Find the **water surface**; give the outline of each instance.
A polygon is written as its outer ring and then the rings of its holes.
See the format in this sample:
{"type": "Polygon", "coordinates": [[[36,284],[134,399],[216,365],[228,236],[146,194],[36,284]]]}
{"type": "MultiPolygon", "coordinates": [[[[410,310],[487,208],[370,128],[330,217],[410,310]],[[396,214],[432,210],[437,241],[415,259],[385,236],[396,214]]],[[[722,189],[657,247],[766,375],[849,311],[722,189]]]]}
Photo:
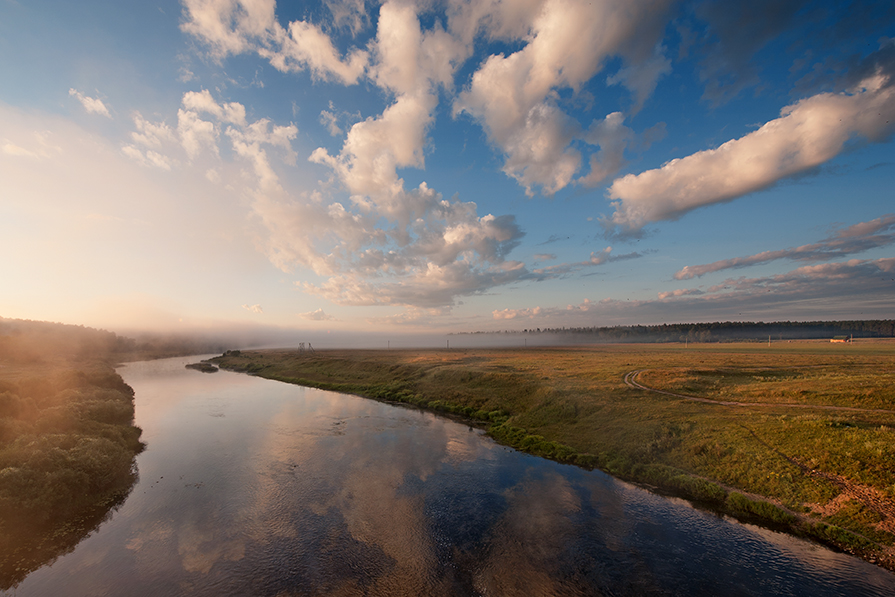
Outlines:
{"type": "Polygon", "coordinates": [[[73,551],[31,575],[9,595],[36,595],[414,595],[895,595],[895,575],[865,562],[776,532],[738,523],[695,509],[684,501],[662,498],[598,472],[590,472],[525,455],[493,443],[476,429],[420,411],[223,371],[209,375],[183,368],[196,357],[130,364],[118,370],[136,392],[136,417],[148,447],[137,459],[141,478],[124,506],[73,551]]]}

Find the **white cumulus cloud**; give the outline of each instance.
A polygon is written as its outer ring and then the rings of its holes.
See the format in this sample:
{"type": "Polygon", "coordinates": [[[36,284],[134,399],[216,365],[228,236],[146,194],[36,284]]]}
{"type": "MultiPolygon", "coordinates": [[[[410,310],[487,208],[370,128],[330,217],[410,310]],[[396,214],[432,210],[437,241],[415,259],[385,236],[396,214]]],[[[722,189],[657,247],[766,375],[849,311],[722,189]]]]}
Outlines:
{"type": "Polygon", "coordinates": [[[215,101],[208,90],[203,90],[199,92],[190,91],[185,93],[182,100],[183,107],[187,110],[195,112],[204,112],[212,115],[222,122],[231,123],[238,126],[246,126],[246,111],[244,106],[237,102],[224,103],[220,104],[215,101]]]}
{"type": "Polygon", "coordinates": [[[75,97],[82,105],[87,112],[111,118],[111,115],[105,105],[100,99],[87,96],[73,88],[69,88],[69,95],[75,97]]]}
{"type": "Polygon", "coordinates": [[[506,154],[504,171],[524,186],[530,195],[537,185],[549,196],[571,183],[580,166],[581,156],[571,143],[581,136],[580,125],[561,110],[557,103],[557,91],[562,88],[576,90],[600,71],[610,56],[622,56],[629,66],[615,78],[636,93],[638,106],[652,90],[658,77],[667,71],[667,63],[656,54],[664,16],[671,2],[660,0],[640,0],[622,3],[550,0],[530,5],[536,9],[518,12],[524,18],[506,19],[501,9],[479,15],[494,36],[511,32],[527,42],[522,49],[508,55],[491,55],[476,71],[469,86],[458,97],[454,105],[454,113],[467,112],[482,123],[491,141],[506,154]],[[508,22],[516,23],[514,27],[505,27],[508,22]]]}
{"type": "Polygon", "coordinates": [[[609,227],[616,227],[623,233],[637,233],[648,223],[664,220],[673,220],[696,208],[733,199],[768,187],[782,179],[796,175],[826,162],[842,152],[848,142],[856,137],[872,142],[883,141],[895,130],[895,82],[881,73],[863,81],[857,88],[845,93],[820,93],[783,108],[780,118],[771,121],[746,136],[726,142],[716,149],[706,150],[666,163],[660,168],[616,179],[608,190],[615,212],[603,222],[609,227]]]}
{"type": "Polygon", "coordinates": [[[277,20],[275,14],[276,0],[184,0],[184,20],[182,30],[204,41],[215,57],[222,58],[230,54],[253,52],[266,59],[276,68],[284,72],[307,70],[320,79],[335,79],[346,84],[355,83],[364,72],[368,61],[368,53],[363,50],[355,50],[344,57],[340,56],[329,36],[318,26],[306,21],[292,21],[284,28],[277,20]]]}
{"type": "Polygon", "coordinates": [[[330,315],[326,314],[322,308],[319,308],[316,310],[300,314],[301,318],[314,321],[334,321],[337,319],[330,315]]]}

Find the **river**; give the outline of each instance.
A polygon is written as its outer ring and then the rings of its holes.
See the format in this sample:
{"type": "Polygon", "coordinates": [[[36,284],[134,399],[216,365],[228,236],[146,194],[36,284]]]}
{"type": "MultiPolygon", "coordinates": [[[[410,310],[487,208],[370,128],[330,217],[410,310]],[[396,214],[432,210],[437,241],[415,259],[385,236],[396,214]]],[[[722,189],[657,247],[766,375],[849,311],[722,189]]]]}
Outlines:
{"type": "Polygon", "coordinates": [[[601,473],[553,463],[497,445],[474,428],[418,410],[222,371],[210,375],[183,368],[196,357],[127,364],[118,371],[136,392],[136,419],[148,448],[137,457],[140,478],[128,500],[74,550],[30,575],[8,595],[149,596],[167,595],[368,596],[486,595],[490,596],[607,595],[895,595],[895,574],[854,558],[793,537],[716,516],[678,500],[661,497],[601,473]]]}

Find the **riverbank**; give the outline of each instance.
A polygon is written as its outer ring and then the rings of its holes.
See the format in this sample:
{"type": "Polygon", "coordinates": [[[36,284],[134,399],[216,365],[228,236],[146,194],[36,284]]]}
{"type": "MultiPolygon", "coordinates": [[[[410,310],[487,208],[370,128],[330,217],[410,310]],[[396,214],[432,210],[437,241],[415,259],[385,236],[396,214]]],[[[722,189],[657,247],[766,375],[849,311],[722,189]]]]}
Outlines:
{"type": "Polygon", "coordinates": [[[0,591],[16,586],[29,573],[69,551],[96,528],[113,508],[124,502],[137,477],[134,458],[143,448],[140,429],[134,425],[134,392],[114,370],[116,338],[107,332],[56,324],[26,322],[13,334],[0,337],[0,591]]]}
{"type": "Polygon", "coordinates": [[[506,350],[374,351],[233,351],[212,360],[223,368],[287,382],[358,395],[459,415],[484,426],[497,441],[542,457],[607,472],[665,493],[681,496],[711,510],[818,540],[895,570],[895,474],[891,455],[895,450],[895,411],[895,385],[895,345],[862,341],[853,345],[796,342],[778,344],[630,345],[506,350]],[[638,387],[625,384],[625,376],[639,370],[638,387]],[[678,396],[644,390],[655,388],[678,396]]]}

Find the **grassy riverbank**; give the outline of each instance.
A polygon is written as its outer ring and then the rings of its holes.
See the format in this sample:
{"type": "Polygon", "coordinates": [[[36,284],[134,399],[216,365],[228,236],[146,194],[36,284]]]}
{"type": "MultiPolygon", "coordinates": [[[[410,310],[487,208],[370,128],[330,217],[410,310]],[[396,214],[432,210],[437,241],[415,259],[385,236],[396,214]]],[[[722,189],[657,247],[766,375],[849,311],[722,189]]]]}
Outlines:
{"type": "Polygon", "coordinates": [[[0,591],[17,585],[27,574],[71,549],[97,526],[114,506],[124,500],[136,478],[134,457],[143,447],[140,441],[141,430],[133,425],[134,412],[133,391],[113,369],[117,339],[107,332],[72,326],[17,321],[8,334],[0,334],[0,591]]]}
{"type": "Polygon", "coordinates": [[[488,427],[489,434],[502,443],[558,461],[603,469],[613,475],[690,499],[713,510],[809,536],[895,569],[895,375],[895,343],[865,342],[850,345],[810,342],[772,344],[610,345],[576,348],[414,351],[320,351],[312,353],[281,350],[231,352],[213,360],[223,367],[282,381],[403,403],[464,416],[488,427]],[[641,370],[636,379],[642,386],[671,392],[665,395],[625,384],[626,374],[641,370]],[[742,404],[726,405],[688,400],[684,395],[742,404]]]}

